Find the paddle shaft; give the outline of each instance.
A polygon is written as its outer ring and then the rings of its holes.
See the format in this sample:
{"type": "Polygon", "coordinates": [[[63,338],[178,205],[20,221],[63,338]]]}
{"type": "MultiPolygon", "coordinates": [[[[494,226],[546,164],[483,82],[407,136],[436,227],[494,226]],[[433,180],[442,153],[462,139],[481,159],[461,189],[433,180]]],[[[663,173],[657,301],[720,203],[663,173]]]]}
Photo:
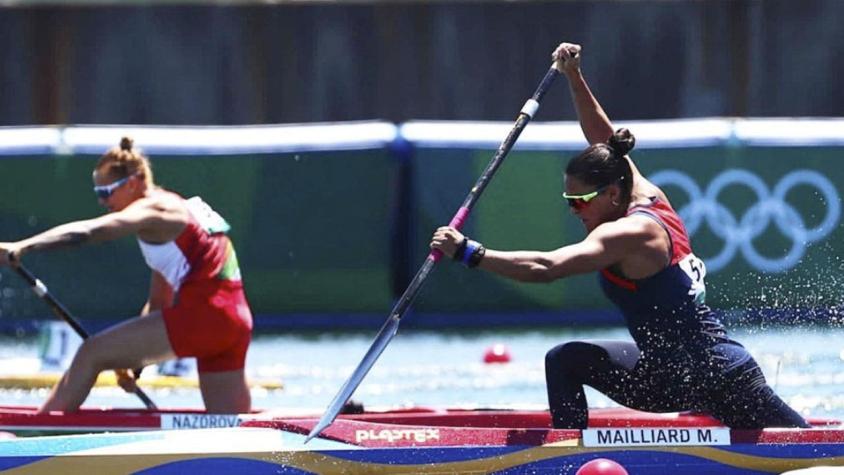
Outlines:
{"type": "MultiPolygon", "coordinates": [[[[361,362],[329,405],[321,419],[306,438],[306,443],[331,424],[396,333],[401,319],[412,303],[434,266],[442,257],[440,250],[432,250],[392,310],[388,319],[381,329],[361,362]]],[[[448,225],[459,230],[464,224],[471,210],[485,189],[524,129],[537,111],[541,100],[560,73],[552,66],[543,78],[533,95],[524,105],[513,127],[498,149],[482,174],[470,191],[463,203],[448,225]]]]}
{"type": "MultiPolygon", "coordinates": [[[[90,335],[79,322],[74,318],[70,312],[63,304],[53,297],[44,283],[33,275],[21,262],[16,262],[12,266],[20,276],[29,283],[34,293],[44,300],[50,306],[54,313],[71,326],[78,335],[84,339],[88,339],[90,335]]],[[[153,410],[157,410],[157,406],[141,388],[135,387],[135,393],[148,409],[153,410]]]]}
{"type": "MultiPolygon", "coordinates": [[[[462,228],[470,212],[493,177],[524,129],[538,109],[541,100],[559,73],[556,69],[552,66],[543,78],[535,92],[522,109],[514,125],[475,184],[470,191],[461,206],[451,220],[448,225],[458,230],[462,228]]],[[[390,316],[400,320],[412,303],[434,266],[443,257],[440,250],[432,250],[419,270],[391,312],[390,316]]]]}

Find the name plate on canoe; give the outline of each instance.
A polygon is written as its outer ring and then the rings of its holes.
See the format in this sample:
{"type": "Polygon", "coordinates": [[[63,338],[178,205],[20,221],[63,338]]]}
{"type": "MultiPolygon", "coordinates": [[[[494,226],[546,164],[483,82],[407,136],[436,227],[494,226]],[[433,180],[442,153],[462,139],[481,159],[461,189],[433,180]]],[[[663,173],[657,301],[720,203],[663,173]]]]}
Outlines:
{"type": "Polygon", "coordinates": [[[173,413],[169,414],[161,414],[160,418],[161,424],[161,429],[173,430],[188,429],[223,428],[234,427],[240,426],[243,421],[240,415],[234,414],[184,414],[173,413]]]}
{"type": "Polygon", "coordinates": [[[721,427],[697,428],[692,427],[676,428],[649,428],[599,428],[582,430],[582,439],[584,447],[653,446],[699,446],[730,445],[730,429],[721,427]]]}

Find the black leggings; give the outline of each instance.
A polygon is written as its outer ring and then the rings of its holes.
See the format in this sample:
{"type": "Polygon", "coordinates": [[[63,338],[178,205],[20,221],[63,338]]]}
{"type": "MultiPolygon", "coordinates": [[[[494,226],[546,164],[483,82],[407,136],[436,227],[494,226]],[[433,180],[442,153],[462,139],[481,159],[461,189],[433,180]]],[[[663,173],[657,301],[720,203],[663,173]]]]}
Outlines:
{"type": "Polygon", "coordinates": [[[754,360],[737,344],[729,349],[734,354],[738,351],[747,357],[742,357],[739,364],[730,366],[721,361],[695,361],[678,358],[670,361],[640,358],[640,352],[635,343],[620,341],[574,341],[557,346],[546,354],[545,368],[548,394],[553,426],[557,428],[586,428],[588,419],[587,406],[583,385],[588,385],[605,394],[620,404],[634,409],[651,412],[701,411],[718,419],[728,427],[742,429],[758,429],[766,427],[809,427],[808,423],[780,399],[766,383],[763,373],[754,360]]]}

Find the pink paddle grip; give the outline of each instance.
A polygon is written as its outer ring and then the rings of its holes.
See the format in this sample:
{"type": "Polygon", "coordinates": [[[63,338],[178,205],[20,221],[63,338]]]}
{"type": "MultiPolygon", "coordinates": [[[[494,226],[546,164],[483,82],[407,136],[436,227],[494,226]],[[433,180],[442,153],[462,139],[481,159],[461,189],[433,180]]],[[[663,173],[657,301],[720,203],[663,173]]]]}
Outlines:
{"type": "MultiPolygon", "coordinates": [[[[450,221],[449,226],[454,228],[460,231],[464,224],[470,212],[469,208],[465,207],[461,207],[450,221]]],[[[435,263],[439,261],[444,254],[439,250],[432,250],[428,257],[432,259],[435,263]]]]}

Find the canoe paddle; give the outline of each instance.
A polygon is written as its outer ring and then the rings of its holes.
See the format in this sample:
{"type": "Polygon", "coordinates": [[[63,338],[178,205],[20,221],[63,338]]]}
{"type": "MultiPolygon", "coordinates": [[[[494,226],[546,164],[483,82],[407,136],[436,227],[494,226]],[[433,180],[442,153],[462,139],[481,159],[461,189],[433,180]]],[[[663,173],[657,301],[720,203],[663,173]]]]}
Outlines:
{"type": "MultiPolygon", "coordinates": [[[[54,313],[71,326],[78,335],[86,340],[90,335],[72,315],[68,309],[60,302],[53,297],[44,283],[33,275],[21,262],[12,256],[12,266],[22,278],[28,282],[35,294],[41,298],[50,306],[54,313]]],[[[134,392],[149,410],[158,410],[157,406],[141,388],[136,387],[134,392]]]]}
{"type": "MultiPolygon", "coordinates": [[[[439,250],[432,250],[404,293],[396,304],[362,360],[334,398],[319,421],[306,438],[305,443],[319,434],[332,423],[385,348],[397,332],[400,320],[413,301],[434,266],[443,255],[439,250]]],[[[520,112],[513,127],[494,155],[490,162],[467,196],[462,205],[451,220],[448,226],[461,229],[474,205],[522,132],[539,108],[539,103],[560,72],[552,66],[545,75],[531,98],[527,100],[520,112]]]]}

